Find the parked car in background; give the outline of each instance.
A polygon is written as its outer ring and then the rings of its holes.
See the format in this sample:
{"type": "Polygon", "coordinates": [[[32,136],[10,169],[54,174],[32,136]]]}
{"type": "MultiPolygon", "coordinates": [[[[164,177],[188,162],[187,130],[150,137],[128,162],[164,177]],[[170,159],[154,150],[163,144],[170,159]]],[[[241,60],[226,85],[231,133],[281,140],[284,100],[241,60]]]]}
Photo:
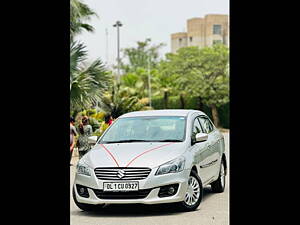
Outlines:
{"type": "Polygon", "coordinates": [[[218,193],[223,192],[225,187],[225,177],[227,169],[224,138],[222,134],[213,124],[205,113],[195,110],[152,110],[127,113],[118,118],[103,134],[92,149],[78,162],[76,175],[73,188],[73,197],[76,204],[80,209],[87,211],[99,208],[105,204],[122,204],[139,203],[148,204],[171,203],[177,204],[185,211],[195,210],[201,202],[203,193],[203,187],[210,184],[212,191],[218,193]]]}

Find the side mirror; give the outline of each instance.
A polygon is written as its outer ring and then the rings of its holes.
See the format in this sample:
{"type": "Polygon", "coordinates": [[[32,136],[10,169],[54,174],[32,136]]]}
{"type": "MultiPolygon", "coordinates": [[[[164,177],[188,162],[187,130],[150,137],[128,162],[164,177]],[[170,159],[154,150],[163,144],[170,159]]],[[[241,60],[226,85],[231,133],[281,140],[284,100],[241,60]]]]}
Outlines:
{"type": "Polygon", "coordinates": [[[89,137],[88,138],[88,142],[91,144],[96,144],[98,137],[96,136],[91,136],[89,137]]]}
{"type": "Polygon", "coordinates": [[[196,137],[196,143],[199,142],[203,142],[207,140],[208,138],[208,134],[204,133],[197,133],[195,139],[196,137]]]}

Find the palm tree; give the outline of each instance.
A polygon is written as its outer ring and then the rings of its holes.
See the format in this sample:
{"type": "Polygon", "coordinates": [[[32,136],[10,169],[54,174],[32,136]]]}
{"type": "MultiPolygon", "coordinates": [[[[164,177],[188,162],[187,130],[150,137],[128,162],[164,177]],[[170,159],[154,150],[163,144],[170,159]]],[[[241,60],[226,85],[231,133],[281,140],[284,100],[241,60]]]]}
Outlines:
{"type": "Polygon", "coordinates": [[[129,73],[122,76],[121,79],[121,86],[125,89],[127,89],[129,94],[137,96],[139,98],[144,98],[147,96],[148,92],[148,75],[145,76],[145,73],[141,73],[138,71],[144,71],[141,67],[137,72],[133,73],[129,73]]]}
{"type": "Polygon", "coordinates": [[[151,108],[147,107],[148,103],[148,98],[138,98],[138,96],[134,93],[133,95],[131,92],[131,88],[125,87],[120,85],[115,82],[111,89],[104,95],[102,100],[100,104],[100,108],[104,111],[110,114],[115,118],[116,118],[125,113],[133,111],[146,110],[151,108]]]}
{"type": "Polygon", "coordinates": [[[107,91],[111,84],[112,78],[111,74],[108,73],[100,60],[96,60],[88,65],[85,62],[87,58],[87,51],[85,50],[85,46],[81,43],[76,42],[72,42],[70,52],[70,103],[71,111],[77,111],[97,105],[102,99],[104,92],[107,91]]]}
{"type": "Polygon", "coordinates": [[[84,22],[90,20],[92,16],[96,16],[98,15],[85,4],[80,0],[70,0],[70,32],[71,40],[73,40],[74,36],[84,30],[91,32],[95,29],[90,25],[84,22]]]}
{"type": "Polygon", "coordinates": [[[167,70],[167,65],[163,62],[162,61],[158,70],[154,70],[152,76],[152,86],[154,90],[155,90],[153,95],[161,95],[163,96],[164,108],[167,109],[168,107],[168,103],[170,94],[173,92],[174,92],[175,82],[174,75],[167,70]]]}

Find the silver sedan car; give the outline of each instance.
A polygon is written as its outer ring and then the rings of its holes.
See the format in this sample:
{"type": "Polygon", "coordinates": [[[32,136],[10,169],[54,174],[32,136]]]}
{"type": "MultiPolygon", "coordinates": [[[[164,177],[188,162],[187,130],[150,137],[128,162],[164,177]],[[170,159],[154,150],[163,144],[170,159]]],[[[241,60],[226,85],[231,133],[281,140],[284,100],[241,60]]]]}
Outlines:
{"type": "Polygon", "coordinates": [[[224,138],[222,134],[213,124],[206,114],[200,111],[192,110],[152,110],[127,113],[119,117],[105,132],[99,139],[93,148],[79,160],[73,188],[73,198],[77,206],[82,210],[87,211],[101,208],[105,204],[123,204],[138,203],[147,204],[174,203],[186,211],[194,210],[200,205],[204,186],[210,185],[213,192],[219,193],[224,191],[225,185],[225,177],[227,169],[226,163],[224,138]]]}

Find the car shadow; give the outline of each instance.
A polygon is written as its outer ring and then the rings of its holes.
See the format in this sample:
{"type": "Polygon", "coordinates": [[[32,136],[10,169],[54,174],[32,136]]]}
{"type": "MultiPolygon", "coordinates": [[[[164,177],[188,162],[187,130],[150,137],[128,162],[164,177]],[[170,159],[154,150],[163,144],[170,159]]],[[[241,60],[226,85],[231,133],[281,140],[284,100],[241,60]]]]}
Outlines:
{"type": "MultiPolygon", "coordinates": [[[[153,205],[137,204],[114,204],[106,205],[102,208],[98,210],[91,212],[85,212],[80,210],[72,211],[72,215],[80,216],[97,217],[101,216],[102,217],[135,217],[160,216],[177,215],[183,213],[190,213],[188,212],[183,212],[176,204],[172,204],[157,204],[153,205]]],[[[205,187],[203,191],[203,195],[202,204],[210,198],[213,194],[210,187],[205,187]]],[[[195,211],[201,210],[200,208],[195,211]]]]}
{"type": "Polygon", "coordinates": [[[208,199],[216,193],[212,192],[210,185],[209,187],[207,187],[209,186],[205,187],[204,186],[203,193],[202,203],[206,201],[208,199]]]}

